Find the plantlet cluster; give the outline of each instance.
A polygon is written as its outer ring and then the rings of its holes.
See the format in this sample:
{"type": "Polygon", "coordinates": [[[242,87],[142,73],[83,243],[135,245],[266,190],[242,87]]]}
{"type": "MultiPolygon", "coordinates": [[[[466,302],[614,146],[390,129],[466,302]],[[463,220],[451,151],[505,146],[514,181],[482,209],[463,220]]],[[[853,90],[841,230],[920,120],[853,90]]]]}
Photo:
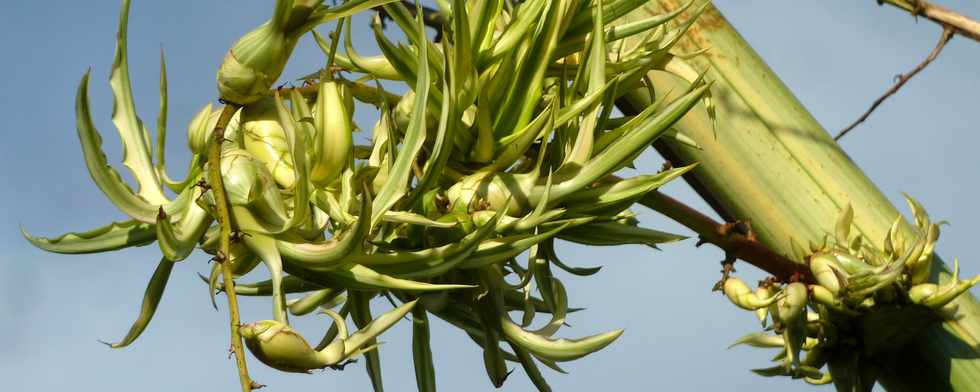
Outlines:
{"type": "Polygon", "coordinates": [[[726,273],[721,283],[724,294],[738,307],[754,311],[763,327],[774,334],[762,332],[749,334],[737,340],[732,346],[741,345],[780,349],[773,361],[781,363],[769,368],[753,369],[755,373],[765,376],[786,376],[803,379],[810,384],[833,384],[840,390],[870,390],[875,383],[873,356],[902,347],[928,324],[941,319],[956,320],[957,304],[950,303],[980,281],[980,275],[960,281],[958,263],[954,263],[952,277],[942,284],[930,283],[934,259],[933,252],[940,233],[940,223],[933,223],[924,208],[911,197],[905,196],[918,231],[915,239],[907,243],[899,233],[902,217],[898,216],[882,241],[883,249],[878,249],[861,233],[851,231],[854,211],[849,205],[838,219],[833,233],[825,236],[822,244],[810,243],[808,251],[793,240],[794,258],[807,262],[812,274],[811,282],[802,282],[803,276],[796,276],[784,285],[772,280],[762,281],[754,292],[739,279],[726,273]],[[826,365],[828,371],[820,371],[826,365]]]}
{"type": "MultiPolygon", "coordinates": [[[[556,239],[590,245],[657,244],[679,240],[680,236],[641,227],[629,208],[646,194],[691,169],[683,167],[622,179],[614,176],[661,136],[696,145],[670,127],[699,101],[711,105],[706,82],[671,49],[695,19],[678,20],[681,10],[613,27],[611,23],[644,3],[640,1],[457,1],[439,3],[443,23],[438,43],[428,38],[422,12],[393,1],[350,1],[331,7],[320,1],[278,0],[271,20],[241,38],[228,52],[216,78],[223,108],[206,105],[188,126],[188,146],[194,154],[185,180],[172,180],[163,163],[166,111],[159,115],[156,147],[134,108],[128,74],[126,35],[129,1],[124,1],[111,80],[115,104],[113,119],[124,145],[124,164],[137,180],[132,190],[106,161],[88,104],[88,75],[83,78],[77,97],[78,133],[90,174],[101,190],[130,219],[90,231],[46,239],[24,234],[35,246],[57,253],[92,253],[157,243],[163,255],[145,293],[143,310],[127,335],[111,347],[129,346],[149,324],[175,264],[199,249],[213,256],[212,272],[206,278],[212,298],[223,289],[228,295],[243,388],[253,388],[245,369],[239,333],[250,353],[268,366],[291,373],[331,367],[339,369],[361,355],[376,390],[382,389],[377,337],[405,316],[412,316],[415,366],[420,390],[434,390],[434,372],[429,344],[429,316],[439,317],[467,333],[483,352],[488,378],[499,388],[510,373],[507,362],[519,363],[540,390],[550,389],[537,367],[539,363],[562,372],[559,363],[580,358],[610,345],[623,331],[615,330],[575,339],[558,338],[569,309],[569,296],[552,267],[580,276],[592,275],[599,269],[570,267],[558,259],[556,239]],[[327,20],[338,22],[329,39],[313,33],[324,51],[326,67],[299,88],[273,89],[299,38],[327,20]],[[635,116],[614,117],[613,103],[626,91],[641,87],[649,70],[664,70],[689,81],[687,91],[675,91],[635,116]],[[379,6],[408,40],[394,43],[375,14],[372,25],[381,56],[361,56],[352,45],[349,17],[379,6]],[[315,345],[289,327],[289,319],[318,311],[334,321],[315,345]],[[238,324],[237,295],[269,296],[271,318],[238,324]],[[369,145],[355,145],[354,101],[371,104],[378,112],[369,145]],[[238,280],[262,265],[272,279],[251,283],[238,280]],[[383,315],[371,315],[372,299],[401,304],[383,315]],[[403,83],[411,90],[402,96],[385,91],[381,83],[403,83]],[[625,46],[623,38],[653,32],[645,41],[625,46]],[[359,330],[348,332],[348,317],[359,330]]],[[[166,102],[165,76],[162,72],[161,101],[166,102]]]]}
{"type": "Polygon", "coordinates": [[[192,157],[184,180],[170,178],[164,163],[167,116],[166,71],[161,70],[161,107],[154,144],[133,103],[127,59],[127,23],[130,1],[124,0],[110,81],[115,104],[112,117],[124,149],[123,163],[137,181],[133,189],[107,161],[89,109],[87,73],[79,85],[76,103],[77,129],[89,174],[100,189],[128,218],[96,229],[49,238],[23,235],[41,250],[71,254],[102,252],[157,243],[162,255],[148,284],[140,316],[114,349],[132,344],[150,323],[175,265],[201,250],[214,261],[205,281],[213,304],[222,291],[228,299],[232,340],[243,391],[258,387],[245,369],[245,349],[265,365],[286,372],[306,373],[323,368],[341,369],[361,357],[375,390],[383,390],[378,337],[402,319],[410,318],[417,385],[420,391],[436,390],[429,329],[430,318],[442,319],[467,334],[482,352],[488,380],[500,388],[518,363],[539,390],[551,390],[538,365],[562,372],[561,363],[591,355],[613,343],[624,331],[617,329],[577,338],[562,337],[571,296],[555,270],[586,278],[600,269],[569,266],[558,256],[557,240],[595,246],[638,244],[653,247],[685,237],[640,226],[632,207],[639,202],[681,221],[730,253],[728,258],[765,258],[773,276],[754,290],[726,269],[718,287],[737,307],[754,312],[768,332],[749,334],[734,344],[780,348],[776,366],[754,370],[761,375],[798,377],[815,384],[835,383],[840,390],[869,390],[874,383],[872,357],[901,346],[933,320],[957,318],[951,302],[980,281],[980,276],[961,282],[955,269],[947,283],[934,284],[933,252],[940,230],[918,203],[908,197],[917,228],[913,240],[900,235],[900,216],[877,248],[858,229],[849,206],[824,241],[785,257],[763,246],[745,223],[732,223],[712,235],[713,221],[655,192],[661,186],[695,168],[689,165],[623,178],[617,176],[655,141],[668,139],[674,148],[704,151],[677,123],[690,111],[704,109],[714,134],[715,108],[708,81],[688,62],[702,51],[682,52],[681,40],[709,4],[692,1],[671,11],[636,17],[643,0],[438,0],[438,15],[413,4],[391,0],[352,0],[329,6],[321,0],[277,0],[270,19],[235,42],[216,73],[220,109],[208,104],[189,122],[187,138],[192,157]],[[299,39],[310,33],[324,53],[324,69],[304,77],[303,87],[274,88],[299,39]],[[368,12],[380,56],[360,55],[351,38],[351,16],[368,12]],[[290,326],[290,318],[322,313],[332,321],[318,340],[308,340],[290,326]],[[268,297],[269,319],[241,321],[237,296],[268,297]],[[355,107],[377,111],[368,144],[356,144],[355,107]],[[640,88],[649,91],[649,103],[623,117],[614,108],[640,88]],[[671,74],[684,88],[655,92],[649,71],[671,74]],[[392,310],[373,315],[371,301],[391,302],[392,310]],[[329,21],[336,24],[326,38],[314,30],[329,21]],[[272,278],[258,282],[248,274],[263,268],[272,278]],[[391,38],[398,28],[403,42],[391,38]]]}

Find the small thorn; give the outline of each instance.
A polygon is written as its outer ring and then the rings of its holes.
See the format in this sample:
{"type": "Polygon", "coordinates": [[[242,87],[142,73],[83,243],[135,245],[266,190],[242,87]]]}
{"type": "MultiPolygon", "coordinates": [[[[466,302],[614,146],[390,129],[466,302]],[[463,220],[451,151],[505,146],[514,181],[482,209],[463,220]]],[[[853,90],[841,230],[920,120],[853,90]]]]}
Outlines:
{"type": "Polygon", "coordinates": [[[217,250],[215,256],[210,260],[214,261],[218,263],[222,263],[227,259],[223,252],[221,250],[217,250]]]}

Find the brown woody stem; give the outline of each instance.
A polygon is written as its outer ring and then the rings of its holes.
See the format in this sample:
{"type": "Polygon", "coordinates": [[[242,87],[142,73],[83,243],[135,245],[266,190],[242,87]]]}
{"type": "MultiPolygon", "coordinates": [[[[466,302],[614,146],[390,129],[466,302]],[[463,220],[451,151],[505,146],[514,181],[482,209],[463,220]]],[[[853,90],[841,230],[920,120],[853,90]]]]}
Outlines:
{"type": "Polygon", "coordinates": [[[971,18],[941,6],[936,5],[922,0],[877,0],[879,4],[886,3],[906,11],[916,16],[922,16],[940,25],[945,29],[950,29],[955,33],[971,39],[980,43],[980,21],[971,18]]]}
{"type": "Polygon", "coordinates": [[[701,243],[710,243],[717,246],[725,251],[727,256],[743,260],[773,275],[781,281],[789,281],[791,277],[798,274],[806,281],[812,281],[812,275],[807,267],[775,252],[756,240],[751,228],[747,223],[739,222],[720,224],[707,216],[680,201],[663,194],[658,191],[648,192],[640,201],[641,204],[662,214],[698,233],[701,243]]]}

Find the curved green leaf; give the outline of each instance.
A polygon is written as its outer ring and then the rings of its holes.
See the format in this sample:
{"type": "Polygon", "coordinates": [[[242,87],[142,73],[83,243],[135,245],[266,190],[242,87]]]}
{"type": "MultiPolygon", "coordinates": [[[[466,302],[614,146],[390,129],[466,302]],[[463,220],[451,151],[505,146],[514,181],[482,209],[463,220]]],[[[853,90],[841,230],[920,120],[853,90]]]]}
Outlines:
{"type": "Polygon", "coordinates": [[[140,313],[138,317],[127,334],[121,341],[115,343],[101,342],[113,348],[119,348],[126,347],[137,339],[149,324],[161,299],[165,289],[174,264],[172,261],[162,258],[151,278],[146,288],[140,313]]]}
{"type": "Polygon", "coordinates": [[[79,254],[105,252],[130,247],[147,245],[156,240],[156,232],[154,226],[133,220],[114,222],[106,226],[83,232],[70,232],[54,238],[35,237],[30,234],[22,227],[21,234],[36,247],[50,252],[66,254],[79,254]]]}
{"type": "MultiPolygon", "coordinates": [[[[155,168],[150,155],[149,134],[145,126],[137,116],[131,87],[127,55],[127,43],[128,17],[130,5],[130,0],[124,0],[120,14],[115,53],[110,80],[114,100],[112,120],[119,132],[123,147],[123,163],[132,173],[138,185],[138,195],[151,203],[164,204],[168,202],[157,177],[155,168]]],[[[162,92],[165,99],[165,87],[162,92]]]]}
{"type": "Polygon", "coordinates": [[[560,239],[587,245],[600,246],[609,246],[633,244],[647,245],[656,249],[656,244],[679,241],[688,238],[683,236],[645,228],[614,222],[600,222],[598,223],[591,223],[568,229],[559,234],[560,239]]]}
{"type": "Polygon", "coordinates": [[[388,181],[383,185],[373,202],[371,223],[372,227],[380,222],[381,218],[405,193],[411,173],[411,167],[425,140],[426,122],[426,109],[429,96],[430,85],[429,68],[426,61],[427,52],[426,45],[421,45],[419,49],[418,68],[415,89],[415,100],[409,124],[402,141],[400,149],[389,173],[388,181]]]}

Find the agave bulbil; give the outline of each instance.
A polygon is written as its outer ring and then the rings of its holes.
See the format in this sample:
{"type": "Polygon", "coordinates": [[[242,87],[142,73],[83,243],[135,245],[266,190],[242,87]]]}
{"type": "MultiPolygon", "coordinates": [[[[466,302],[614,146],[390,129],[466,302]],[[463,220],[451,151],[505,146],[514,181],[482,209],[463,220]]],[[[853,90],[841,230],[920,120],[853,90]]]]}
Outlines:
{"type": "MultiPolygon", "coordinates": [[[[822,244],[809,244],[809,251],[798,245],[794,258],[806,261],[814,280],[808,284],[797,281],[785,285],[763,282],[761,286],[774,298],[783,297],[774,303],[756,298],[752,301],[740,300],[729,287],[736,277],[725,277],[725,293],[739,308],[769,310],[761,314],[760,319],[766,327],[767,315],[771,317],[771,329],[776,334],[754,333],[740,338],[733,346],[741,344],[782,349],[774,360],[783,362],[775,367],[752,370],[763,376],[786,376],[801,378],[812,384],[827,384],[832,382],[840,389],[846,390],[870,388],[874,380],[858,377],[834,377],[834,373],[849,369],[866,373],[877,366],[871,356],[877,352],[901,347],[933,320],[955,319],[956,305],[950,303],[980,281],[980,275],[960,281],[958,263],[954,264],[951,278],[943,284],[928,283],[940,223],[933,223],[923,207],[911,197],[906,196],[918,233],[913,242],[907,244],[897,232],[902,218],[898,216],[883,241],[883,249],[876,248],[870,238],[851,231],[854,211],[849,205],[838,219],[832,233],[826,234],[822,244]],[[772,346],[761,343],[770,340],[783,342],[772,346]],[[826,365],[828,371],[819,370],[826,365]]],[[[743,296],[753,296],[748,287],[741,283],[743,296]]]]}
{"type": "MultiPolygon", "coordinates": [[[[696,106],[714,116],[709,82],[684,59],[699,54],[682,52],[675,46],[708,4],[692,1],[674,11],[613,25],[645,2],[633,0],[439,1],[438,42],[429,38],[423,12],[392,0],[352,0],[330,7],[321,0],[276,0],[272,18],[234,43],[217,73],[218,97],[229,106],[220,111],[207,104],[188,126],[188,146],[194,154],[186,180],[171,180],[161,159],[153,160],[149,132],[135,113],[130,91],[126,50],[128,0],[124,0],[111,81],[117,109],[112,116],[124,145],[124,163],[137,180],[135,192],[106,161],[88,106],[86,74],[77,92],[78,133],[92,180],[129,219],[85,232],[46,238],[24,235],[40,249],[67,254],[111,251],[158,242],[163,258],[148,285],[141,314],[117,348],[132,344],[151,320],[174,265],[199,249],[219,260],[205,278],[212,301],[222,285],[242,295],[270,297],[270,318],[242,324],[239,330],[250,352],[266,365],[289,373],[342,366],[361,354],[375,389],[382,388],[377,337],[410,313],[418,390],[435,390],[428,321],[430,314],[466,332],[482,351],[489,380],[499,388],[508,376],[508,362],[519,363],[539,390],[550,390],[537,365],[562,371],[558,363],[582,358],[613,343],[624,332],[619,329],[575,339],[558,338],[569,311],[569,294],[551,267],[579,276],[593,275],[599,268],[572,268],[558,259],[557,240],[597,246],[641,244],[653,247],[685,237],[641,227],[631,208],[646,195],[692,169],[693,165],[625,178],[615,177],[660,137],[696,150],[699,145],[672,126],[696,106]],[[309,77],[304,88],[273,89],[300,38],[330,20],[344,24],[328,39],[314,32],[328,66],[309,77]],[[664,94],[635,115],[619,116],[613,105],[629,91],[647,87],[647,72],[660,70],[685,81],[685,89],[664,94]],[[334,321],[320,345],[312,345],[290,326],[289,319],[320,310],[334,321]],[[352,14],[374,12],[371,24],[380,55],[364,56],[355,51],[350,30],[352,14]],[[353,112],[356,101],[377,110],[369,145],[355,145],[353,112]],[[371,299],[382,298],[402,304],[376,318],[371,315],[371,299]],[[375,9],[381,10],[406,39],[393,43],[375,9]],[[243,280],[261,264],[272,278],[258,283],[243,280]],[[410,91],[400,96],[382,88],[401,83],[410,91]],[[234,239],[219,229],[219,223],[232,225],[234,239]],[[209,169],[221,181],[220,186],[207,182],[209,169]],[[360,330],[348,334],[347,317],[360,330]],[[164,186],[178,195],[168,199],[164,186]],[[544,326],[530,328],[541,317],[544,326]]],[[[848,231],[850,217],[843,217],[833,240],[796,256],[808,260],[813,276],[768,283],[756,290],[728,275],[720,287],[736,306],[752,311],[778,334],[753,334],[739,342],[783,349],[782,363],[757,373],[801,377],[816,383],[831,382],[821,366],[851,359],[847,340],[834,340],[861,315],[889,306],[927,308],[939,313],[980,278],[937,286],[926,281],[938,230],[918,204],[910,201],[922,234],[911,244],[891,235],[881,251],[848,231]]]]}
{"type": "MultiPolygon", "coordinates": [[[[708,87],[696,74],[678,75],[690,80],[689,88],[634,117],[614,117],[612,105],[622,92],[640,86],[646,70],[678,68],[680,61],[670,50],[691,21],[678,22],[676,12],[614,31],[608,24],[637,6],[638,2],[583,3],[575,1],[444,3],[440,43],[429,40],[423,21],[398,1],[350,1],[331,8],[320,1],[277,1],[273,18],[235,43],[218,72],[219,97],[241,107],[223,129],[219,168],[236,237],[227,256],[219,253],[214,190],[206,183],[207,153],[220,112],[207,104],[188,126],[188,145],[195,154],[187,180],[173,182],[148,154],[147,129],[125,125],[142,123],[130,109],[118,113],[128,163],[141,187],[134,193],[105,161],[87,104],[87,77],[78,91],[79,130],[91,174],[100,188],[131,219],[92,231],[51,238],[26,237],[40,248],[61,253],[91,253],[159,242],[165,271],[154,275],[145,299],[149,303],[120,347],[130,344],[148,324],[168,280],[170,268],[198,248],[229,262],[236,280],[263,264],[272,279],[257,283],[235,282],[239,294],[271,297],[272,318],[245,324],[239,329],[251,353],[269,366],[294,373],[341,364],[364,353],[374,385],[381,386],[376,337],[409,312],[419,321],[432,314],[469,333],[483,351],[490,381],[499,387],[507,376],[507,361],[520,362],[540,389],[549,389],[536,365],[560,369],[556,363],[581,358],[614,342],[622,329],[578,339],[556,338],[569,310],[567,294],[551,265],[584,276],[597,271],[568,267],[557,258],[554,242],[559,239],[588,244],[656,244],[680,240],[680,236],[640,227],[629,208],[642,196],[687,171],[689,166],[621,180],[610,175],[627,166],[659,136],[682,138],[669,127],[705,97],[708,87]],[[380,16],[372,21],[382,56],[364,57],[355,52],[347,29],[345,51],[329,56],[341,37],[317,38],[334,66],[302,89],[272,90],[298,39],[319,24],[371,8],[380,6],[408,38],[406,43],[394,44],[380,27],[380,16]],[[334,318],[333,337],[314,347],[289,326],[288,317],[311,313],[317,308],[334,318]],[[372,104],[379,111],[370,146],[353,146],[353,99],[372,104]],[[406,303],[372,321],[369,300],[380,295],[406,303]],[[623,37],[653,30],[661,37],[629,48],[622,45],[623,37]],[[402,97],[382,90],[370,79],[406,84],[411,90],[402,97]],[[528,326],[539,315],[548,315],[546,326],[531,331],[528,326]],[[162,183],[179,195],[172,202],[162,196],[162,183]],[[350,317],[360,330],[348,336],[345,318],[350,317]],[[511,311],[525,312],[521,321],[511,320],[511,311]],[[519,285],[504,279],[509,275],[517,277],[519,285]],[[359,79],[340,77],[338,69],[359,79]]],[[[124,2],[112,79],[128,81],[125,33],[129,2],[124,2]]],[[[416,355],[421,387],[434,385],[431,356],[416,355]]],[[[117,105],[131,109],[127,83],[113,85],[117,105]]],[[[219,289],[221,266],[216,262],[207,280],[214,295],[219,289]]],[[[427,331],[417,331],[415,345],[428,353],[427,331]]]]}

